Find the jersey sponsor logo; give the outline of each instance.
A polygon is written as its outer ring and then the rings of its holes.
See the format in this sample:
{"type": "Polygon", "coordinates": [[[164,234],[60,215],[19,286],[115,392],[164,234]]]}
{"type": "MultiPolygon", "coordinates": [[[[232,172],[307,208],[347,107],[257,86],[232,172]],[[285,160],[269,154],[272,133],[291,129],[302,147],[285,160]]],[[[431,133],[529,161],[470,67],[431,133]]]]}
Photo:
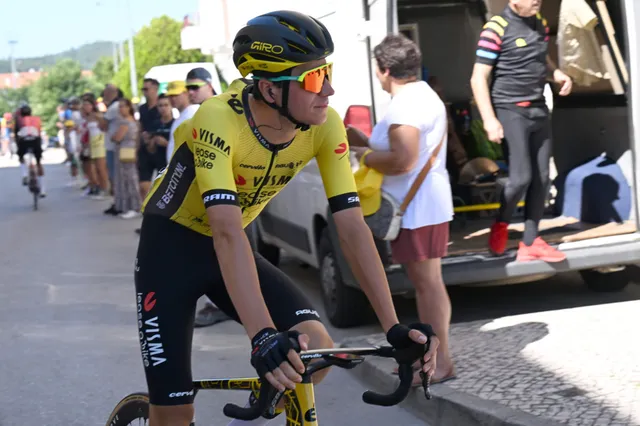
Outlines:
{"type": "Polygon", "coordinates": [[[246,184],[246,180],[243,176],[239,175],[238,176],[235,180],[235,184],[241,186],[246,184]]]}
{"type": "Polygon", "coordinates": [[[203,194],[203,200],[205,207],[209,207],[215,205],[223,204],[230,205],[238,205],[238,196],[235,192],[226,190],[222,190],[214,190],[208,191],[203,194]]]}
{"type": "Polygon", "coordinates": [[[258,186],[264,183],[265,186],[271,186],[269,187],[278,186],[283,186],[287,184],[292,178],[292,176],[288,175],[276,176],[278,175],[269,175],[265,182],[265,176],[254,177],[254,186],[258,186]]]}
{"type": "Polygon", "coordinates": [[[341,155],[340,159],[341,159],[348,155],[349,153],[348,147],[346,142],[343,142],[338,145],[338,146],[334,151],[336,154],[341,155]]]}
{"type": "Polygon", "coordinates": [[[351,204],[356,203],[360,203],[360,201],[359,196],[351,196],[347,198],[347,203],[351,204]]]}
{"type": "Polygon", "coordinates": [[[155,292],[150,292],[145,296],[144,303],[144,311],[146,312],[150,312],[148,311],[152,310],[156,303],[156,299],[154,298],[155,294],[155,292]]]}
{"type": "Polygon", "coordinates": [[[262,52],[272,53],[278,55],[283,53],[283,47],[279,45],[274,45],[269,43],[257,41],[256,41],[252,43],[251,48],[252,49],[262,52]]]}
{"type": "MultiPolygon", "coordinates": [[[[230,155],[231,148],[227,145],[226,141],[221,138],[217,136],[212,132],[208,130],[200,128],[194,139],[198,139],[199,141],[207,143],[214,148],[226,155],[230,155]]],[[[192,133],[196,131],[194,128],[192,133]]]]}
{"type": "Polygon", "coordinates": [[[331,212],[335,213],[339,211],[354,207],[358,207],[360,205],[360,201],[357,192],[350,193],[346,193],[331,197],[328,200],[331,212]]]}
{"type": "Polygon", "coordinates": [[[188,168],[179,162],[177,162],[172,174],[170,178],[166,189],[160,200],[156,203],[157,207],[161,209],[165,209],[167,204],[169,204],[175,195],[177,189],[184,174],[187,169],[188,168]]]}
{"type": "Polygon", "coordinates": [[[216,158],[216,154],[213,152],[203,148],[196,146],[195,149],[195,167],[211,170],[213,167],[213,162],[216,158]]]}
{"type": "Polygon", "coordinates": [[[274,169],[275,168],[277,169],[280,168],[287,168],[292,169],[300,167],[304,162],[301,159],[300,161],[280,164],[275,165],[274,169]]]}
{"type": "Polygon", "coordinates": [[[240,115],[244,113],[244,110],[242,102],[237,98],[237,94],[233,94],[231,98],[227,101],[228,104],[234,112],[240,115]]]}
{"type": "MultiPolygon", "coordinates": [[[[265,168],[265,166],[261,165],[251,165],[242,163],[239,167],[244,168],[258,170],[264,170],[265,168]]],[[[276,168],[278,167],[277,165],[276,168]]]]}
{"type": "Polygon", "coordinates": [[[262,204],[268,201],[276,195],[280,190],[263,191],[265,190],[259,191],[257,198],[256,196],[258,192],[257,190],[249,192],[239,192],[238,195],[240,198],[240,204],[243,206],[247,206],[251,205],[253,206],[262,204]]]}

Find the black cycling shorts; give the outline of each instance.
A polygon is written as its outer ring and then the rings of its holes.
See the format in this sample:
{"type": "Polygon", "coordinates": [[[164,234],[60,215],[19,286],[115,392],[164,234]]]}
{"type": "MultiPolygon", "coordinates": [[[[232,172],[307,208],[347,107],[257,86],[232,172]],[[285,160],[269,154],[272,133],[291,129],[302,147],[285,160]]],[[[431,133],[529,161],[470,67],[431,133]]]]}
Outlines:
{"type": "MultiPolygon", "coordinates": [[[[134,275],[135,279],[137,314],[140,346],[151,403],[155,405],[175,405],[192,403],[194,397],[191,366],[191,350],[196,302],[205,293],[215,305],[236,321],[241,322],[226,290],[213,246],[212,239],[173,222],[164,217],[145,215],[142,222],[134,275]]],[[[262,293],[274,323],[279,330],[287,330],[299,323],[309,320],[321,320],[310,302],[287,275],[258,254],[254,253],[262,293]]],[[[250,346],[247,345],[246,361],[248,361],[250,346]]],[[[211,373],[216,374],[213,365],[211,373]]]]}
{"type": "Polygon", "coordinates": [[[43,152],[41,144],[41,138],[37,138],[29,140],[22,139],[18,140],[17,145],[17,153],[20,161],[22,162],[24,155],[31,149],[38,165],[41,163],[42,154],[43,152]]]}

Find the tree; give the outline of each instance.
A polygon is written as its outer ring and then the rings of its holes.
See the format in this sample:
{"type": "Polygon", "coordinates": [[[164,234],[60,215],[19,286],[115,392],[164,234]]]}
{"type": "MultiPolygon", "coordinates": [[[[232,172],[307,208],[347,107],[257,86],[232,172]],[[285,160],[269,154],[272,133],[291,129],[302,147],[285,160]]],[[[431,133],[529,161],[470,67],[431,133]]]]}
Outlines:
{"type": "Polygon", "coordinates": [[[54,135],[58,132],[55,124],[57,120],[57,113],[56,108],[63,100],[73,96],[80,96],[84,93],[88,92],[97,93],[103,88],[93,77],[86,77],[82,75],[82,69],[79,62],[69,59],[63,59],[51,68],[46,70],[44,75],[33,84],[29,89],[30,100],[34,115],[39,115],[42,119],[46,132],[50,135],[54,135]]]}
{"type": "MultiPolygon", "coordinates": [[[[141,88],[144,76],[152,66],[181,63],[198,62],[212,62],[212,55],[203,55],[200,50],[181,50],[180,33],[183,24],[165,15],[152,20],[149,25],[142,28],[134,37],[134,50],[136,66],[136,75],[138,82],[138,87],[141,88]]],[[[130,71],[129,58],[126,56],[114,78],[114,83],[120,87],[127,97],[131,97],[130,71]]],[[[128,41],[124,50],[128,52],[128,41]]]]}
{"type": "Polygon", "coordinates": [[[106,85],[107,83],[111,83],[115,74],[114,69],[113,57],[108,56],[104,56],[99,58],[95,65],[93,69],[93,73],[96,80],[103,85],[106,85]]]}
{"type": "Polygon", "coordinates": [[[6,89],[0,90],[0,115],[5,112],[14,112],[22,102],[29,102],[29,94],[27,86],[22,88],[12,89],[6,89]]]}

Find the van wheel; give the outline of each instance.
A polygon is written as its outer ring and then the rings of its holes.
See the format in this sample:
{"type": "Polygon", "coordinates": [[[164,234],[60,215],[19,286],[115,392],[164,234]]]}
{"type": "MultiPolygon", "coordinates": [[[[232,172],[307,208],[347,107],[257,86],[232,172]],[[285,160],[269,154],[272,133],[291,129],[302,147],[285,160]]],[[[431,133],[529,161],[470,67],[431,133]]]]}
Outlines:
{"type": "Polygon", "coordinates": [[[596,292],[615,292],[622,291],[628,284],[632,280],[626,267],[624,270],[608,273],[604,273],[597,270],[581,270],[580,273],[584,282],[589,289],[596,292]]]}
{"type": "Polygon", "coordinates": [[[346,286],[342,280],[339,268],[337,264],[335,253],[329,236],[329,232],[326,227],[322,232],[319,244],[320,270],[321,278],[323,303],[329,320],[333,326],[340,328],[345,328],[367,323],[371,315],[372,311],[367,298],[361,290],[346,286]]]}

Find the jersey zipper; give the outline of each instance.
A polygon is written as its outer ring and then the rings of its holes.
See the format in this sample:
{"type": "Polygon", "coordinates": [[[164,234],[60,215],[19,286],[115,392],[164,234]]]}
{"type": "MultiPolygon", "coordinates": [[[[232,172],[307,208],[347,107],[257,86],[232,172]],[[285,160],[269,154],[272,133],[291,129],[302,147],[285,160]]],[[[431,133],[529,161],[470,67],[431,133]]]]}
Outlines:
{"type": "Polygon", "coordinates": [[[249,206],[254,206],[264,186],[267,184],[270,172],[273,166],[278,151],[274,150],[271,157],[266,173],[260,186],[259,186],[253,199],[249,206]]]}

